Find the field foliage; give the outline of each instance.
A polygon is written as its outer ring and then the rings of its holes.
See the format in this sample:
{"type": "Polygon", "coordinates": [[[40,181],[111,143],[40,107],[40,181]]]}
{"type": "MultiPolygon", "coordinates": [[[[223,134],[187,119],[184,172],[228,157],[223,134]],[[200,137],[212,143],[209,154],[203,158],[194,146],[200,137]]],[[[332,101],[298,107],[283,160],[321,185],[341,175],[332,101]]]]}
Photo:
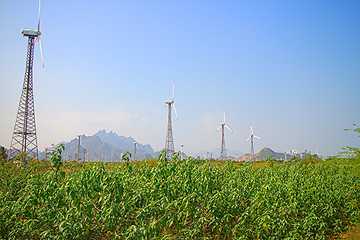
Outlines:
{"type": "Polygon", "coordinates": [[[93,163],[85,165],[74,163],[59,164],[59,158],[53,158],[52,166],[40,161],[28,161],[27,166],[11,163],[1,162],[0,173],[0,238],[11,239],[148,239],[156,238],[177,239],[277,239],[283,238],[302,239],[324,239],[336,235],[358,220],[360,215],[360,179],[356,166],[350,161],[360,162],[354,158],[334,158],[329,161],[314,162],[310,159],[297,162],[279,163],[271,160],[260,164],[217,163],[189,158],[183,162],[176,156],[170,162],[163,153],[158,159],[139,163],[129,162],[126,155],[124,163],[113,165],[102,163],[93,163]]]}

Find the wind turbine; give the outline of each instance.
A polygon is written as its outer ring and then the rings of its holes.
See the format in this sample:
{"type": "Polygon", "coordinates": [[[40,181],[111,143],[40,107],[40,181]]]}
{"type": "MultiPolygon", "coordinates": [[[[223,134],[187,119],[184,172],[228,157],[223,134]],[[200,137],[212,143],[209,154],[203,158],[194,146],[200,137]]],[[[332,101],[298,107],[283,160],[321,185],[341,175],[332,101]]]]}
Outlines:
{"type": "Polygon", "coordinates": [[[170,159],[172,158],[174,151],[174,144],[172,130],[172,125],[171,110],[171,106],[173,106],[174,111],[177,118],[178,120],[178,117],[174,103],[174,79],[173,81],[173,86],[172,99],[170,100],[166,100],[165,103],[167,105],[168,109],[168,125],[166,139],[165,147],[167,154],[167,158],[170,159]]]}
{"type": "Polygon", "coordinates": [[[255,135],[254,136],[252,125],[250,124],[251,133],[249,137],[246,141],[252,140],[251,141],[251,156],[254,156],[254,150],[253,143],[254,137],[260,140],[261,140],[261,138],[255,135]]]}
{"type": "MultiPolygon", "coordinates": [[[[8,158],[14,157],[20,153],[24,152],[32,154],[36,157],[38,156],[37,137],[36,131],[35,116],[34,104],[33,89],[33,69],[34,49],[35,41],[37,40],[39,44],[41,55],[43,68],[44,64],[40,36],[41,35],[40,28],[40,8],[41,4],[39,0],[39,4],[38,25],[37,30],[23,29],[21,31],[24,37],[28,37],[28,41],[27,54],[25,75],[18,110],[15,124],[8,158]]],[[[26,162],[26,158],[22,160],[26,162]]]]}
{"type": "Polygon", "coordinates": [[[220,160],[225,160],[227,158],[226,153],[225,141],[224,130],[225,126],[232,134],[233,132],[225,123],[225,108],[224,110],[224,122],[222,123],[220,123],[220,127],[215,131],[219,131],[217,130],[222,129],[222,140],[221,145],[220,160]]]}

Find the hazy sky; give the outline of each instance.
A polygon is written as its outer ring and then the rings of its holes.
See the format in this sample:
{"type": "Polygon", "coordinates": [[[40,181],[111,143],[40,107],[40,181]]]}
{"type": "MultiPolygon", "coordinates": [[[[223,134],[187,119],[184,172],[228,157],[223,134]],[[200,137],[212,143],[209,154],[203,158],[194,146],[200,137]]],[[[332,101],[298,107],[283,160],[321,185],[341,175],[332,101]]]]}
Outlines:
{"type": "MultiPolygon", "coordinates": [[[[290,149],[317,151],[322,155],[335,155],[345,146],[360,146],[360,139],[356,134],[343,131],[354,123],[360,124],[360,1],[305,1],[235,1],[198,0],[170,1],[60,0],[43,0],[41,8],[41,38],[45,64],[42,69],[39,47],[35,45],[34,76],[35,108],[39,150],[53,143],[71,140],[79,134],[92,135],[101,129],[132,137],[142,144],[151,144],[156,151],[164,147],[167,127],[167,110],[164,101],[172,97],[172,80],[175,80],[175,104],[180,120],[173,120],[173,132],[176,151],[184,142],[184,151],[191,154],[220,147],[221,133],[216,131],[226,109],[226,122],[235,133],[226,132],[226,147],[232,150],[250,152],[250,145],[246,140],[250,133],[249,123],[253,125],[255,134],[264,139],[255,143],[255,152],[266,146],[280,152],[290,149]]],[[[26,58],[27,38],[21,35],[21,28],[37,29],[38,0],[0,0],[0,113],[0,145],[9,148],[23,82],[26,58]]]]}

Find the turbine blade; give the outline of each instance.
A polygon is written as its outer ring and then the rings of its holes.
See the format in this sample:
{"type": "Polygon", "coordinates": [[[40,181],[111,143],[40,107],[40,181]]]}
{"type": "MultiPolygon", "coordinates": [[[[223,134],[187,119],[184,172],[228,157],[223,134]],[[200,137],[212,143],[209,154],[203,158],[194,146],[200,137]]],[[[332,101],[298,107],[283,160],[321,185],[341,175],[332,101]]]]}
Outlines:
{"type": "Polygon", "coordinates": [[[41,56],[42,62],[43,68],[44,66],[43,54],[42,50],[40,36],[37,37],[37,38],[39,45],[41,56]]]}
{"type": "Polygon", "coordinates": [[[232,134],[233,132],[226,124],[225,126],[232,134]]]}
{"type": "Polygon", "coordinates": [[[173,105],[172,103],[175,114],[177,118],[178,121],[178,116],[176,110],[174,102],[173,105]]]}
{"type": "Polygon", "coordinates": [[[251,134],[248,139],[245,141],[249,141],[251,138],[251,134]]]}
{"type": "Polygon", "coordinates": [[[220,128],[221,129],[222,126],[221,126],[217,129],[216,130],[217,132],[220,128]]]}
{"type": "Polygon", "coordinates": [[[38,21],[38,29],[36,30],[40,31],[40,12],[41,0],[39,0],[39,8],[38,21]]]}
{"type": "Polygon", "coordinates": [[[250,125],[251,131],[251,135],[253,135],[253,129],[251,123],[250,125]]]}
{"type": "Polygon", "coordinates": [[[255,135],[253,136],[257,138],[260,140],[261,140],[261,138],[255,135]]]}
{"type": "Polygon", "coordinates": [[[226,119],[225,118],[225,108],[224,111],[224,124],[226,119]]]}

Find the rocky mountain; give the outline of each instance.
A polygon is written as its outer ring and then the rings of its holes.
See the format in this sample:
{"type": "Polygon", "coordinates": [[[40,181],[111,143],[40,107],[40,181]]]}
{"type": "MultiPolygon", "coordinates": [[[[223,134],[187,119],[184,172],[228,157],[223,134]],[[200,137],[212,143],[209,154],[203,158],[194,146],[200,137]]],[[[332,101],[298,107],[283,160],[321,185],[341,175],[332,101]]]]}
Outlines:
{"type": "Polygon", "coordinates": [[[284,155],[283,153],[279,153],[275,152],[271,149],[267,147],[264,147],[259,153],[255,155],[256,159],[261,161],[264,160],[265,160],[270,157],[274,159],[281,160],[279,159],[284,159],[284,155]]]}
{"type": "MultiPolygon", "coordinates": [[[[91,136],[82,135],[80,139],[80,153],[77,157],[78,145],[78,138],[73,139],[69,142],[64,143],[65,145],[65,150],[63,153],[63,158],[67,160],[72,160],[81,158],[83,161],[84,155],[84,149],[85,151],[85,157],[87,161],[109,161],[119,162],[123,154],[129,150],[132,155],[132,159],[134,152],[134,144],[135,140],[131,137],[120,136],[115,133],[111,131],[107,133],[104,129],[91,136]]],[[[144,144],[137,143],[136,154],[136,160],[142,160],[145,158],[149,158],[154,155],[154,151],[152,147],[148,144],[144,145],[144,144]]]]}

